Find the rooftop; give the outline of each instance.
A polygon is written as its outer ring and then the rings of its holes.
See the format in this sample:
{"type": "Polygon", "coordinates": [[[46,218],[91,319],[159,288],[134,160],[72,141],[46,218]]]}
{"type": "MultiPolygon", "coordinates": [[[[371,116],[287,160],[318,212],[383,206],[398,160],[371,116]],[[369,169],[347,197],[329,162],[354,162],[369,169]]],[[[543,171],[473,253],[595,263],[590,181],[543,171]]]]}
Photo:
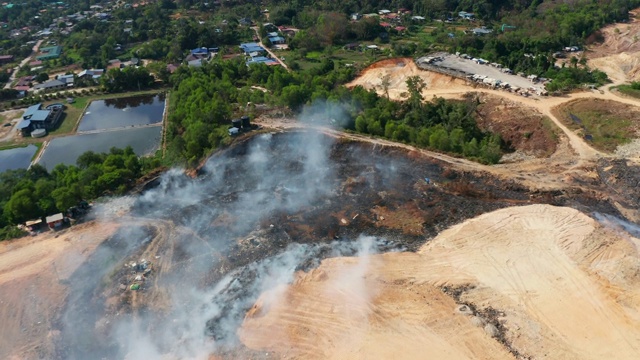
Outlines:
{"type": "Polygon", "coordinates": [[[64,217],[62,213],[57,213],[59,214],[56,214],[46,217],[46,222],[48,223],[52,222],[59,221],[63,220],[64,217]]]}

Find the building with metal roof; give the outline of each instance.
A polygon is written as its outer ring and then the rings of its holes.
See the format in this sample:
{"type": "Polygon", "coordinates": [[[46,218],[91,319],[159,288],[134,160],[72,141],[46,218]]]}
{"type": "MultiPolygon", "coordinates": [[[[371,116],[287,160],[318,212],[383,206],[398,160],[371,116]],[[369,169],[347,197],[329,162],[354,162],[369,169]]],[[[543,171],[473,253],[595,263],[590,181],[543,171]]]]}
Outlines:
{"type": "Polygon", "coordinates": [[[285,42],[285,41],[284,37],[278,36],[273,36],[268,38],[272,45],[273,44],[284,44],[285,42]]]}
{"type": "Polygon", "coordinates": [[[46,47],[41,49],[40,50],[42,54],[37,56],[36,55],[36,60],[47,60],[51,59],[58,58],[62,52],[62,47],[60,46],[54,46],[50,47],[46,47]]]}
{"type": "Polygon", "coordinates": [[[52,130],[58,123],[63,111],[63,104],[53,104],[48,106],[44,109],[42,109],[42,104],[36,104],[27,108],[23,114],[21,122],[17,125],[17,129],[21,130],[23,136],[28,136],[33,130],[38,129],[52,130]]]}

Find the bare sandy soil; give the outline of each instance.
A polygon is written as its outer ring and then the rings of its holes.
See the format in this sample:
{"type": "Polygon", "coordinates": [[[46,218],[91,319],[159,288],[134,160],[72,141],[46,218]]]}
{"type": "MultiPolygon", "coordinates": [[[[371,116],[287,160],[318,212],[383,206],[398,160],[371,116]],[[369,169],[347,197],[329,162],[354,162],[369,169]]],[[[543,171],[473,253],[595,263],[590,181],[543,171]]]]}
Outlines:
{"type": "Polygon", "coordinates": [[[640,329],[637,325],[640,314],[639,240],[604,227],[577,210],[541,205],[496,210],[446,230],[416,253],[391,253],[355,258],[334,258],[323,261],[320,267],[308,273],[299,273],[292,285],[280,287],[264,293],[247,315],[238,335],[249,348],[273,352],[286,358],[396,358],[401,348],[403,358],[481,359],[539,358],[554,359],[637,359],[640,349],[640,329]]]}
{"type": "Polygon", "coordinates": [[[12,139],[15,132],[13,130],[17,122],[16,119],[20,119],[21,114],[23,110],[8,110],[1,113],[0,114],[5,121],[0,120],[0,142],[12,139]],[[13,122],[12,126],[5,127],[4,124],[9,122],[13,122]]]}
{"type": "Polygon", "coordinates": [[[55,233],[49,232],[33,237],[27,237],[11,241],[0,242],[0,323],[0,359],[46,358],[50,354],[57,334],[50,329],[54,328],[52,322],[59,314],[67,295],[67,288],[65,281],[73,272],[93,251],[98,245],[116,230],[116,226],[112,224],[91,222],[74,227],[73,231],[65,230],[55,233]]]}
{"type": "Polygon", "coordinates": [[[408,97],[406,81],[411,76],[419,76],[425,81],[426,85],[425,94],[429,91],[446,90],[460,90],[462,91],[472,88],[465,85],[465,81],[441,74],[433,72],[424,71],[418,68],[412,59],[408,58],[397,58],[378,62],[365,69],[359,77],[346,85],[350,88],[360,85],[366,89],[375,90],[380,94],[384,94],[381,84],[384,76],[389,76],[389,94],[390,98],[400,100],[408,97]]]}
{"type": "Polygon", "coordinates": [[[637,17],[640,10],[637,9],[631,12],[631,20],[627,23],[620,23],[606,26],[591,37],[602,38],[602,41],[595,40],[596,42],[589,47],[585,55],[589,59],[588,64],[590,67],[599,69],[607,73],[610,79],[617,84],[640,79],[640,22],[637,17]]]}

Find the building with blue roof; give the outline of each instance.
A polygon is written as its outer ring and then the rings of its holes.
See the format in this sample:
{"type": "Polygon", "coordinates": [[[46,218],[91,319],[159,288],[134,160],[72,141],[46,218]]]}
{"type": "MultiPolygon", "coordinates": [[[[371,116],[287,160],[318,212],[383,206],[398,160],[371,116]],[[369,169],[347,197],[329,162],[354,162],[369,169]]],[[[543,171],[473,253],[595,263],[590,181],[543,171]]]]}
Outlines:
{"type": "Polygon", "coordinates": [[[199,47],[201,48],[198,48],[191,50],[191,54],[195,56],[200,55],[205,55],[205,56],[209,54],[209,52],[208,48],[204,47],[199,47]]]}
{"type": "Polygon", "coordinates": [[[22,131],[23,136],[29,136],[32,130],[39,129],[51,130],[56,127],[63,112],[63,104],[52,104],[43,109],[41,104],[36,104],[27,108],[23,114],[21,122],[18,124],[17,128],[22,131]]]}
{"type": "Polygon", "coordinates": [[[257,43],[244,43],[240,45],[240,47],[245,53],[247,55],[254,53],[263,53],[267,51],[261,46],[257,43]]]}
{"type": "Polygon", "coordinates": [[[279,44],[284,44],[285,42],[285,41],[284,37],[278,36],[274,36],[268,38],[272,45],[279,44]]]}

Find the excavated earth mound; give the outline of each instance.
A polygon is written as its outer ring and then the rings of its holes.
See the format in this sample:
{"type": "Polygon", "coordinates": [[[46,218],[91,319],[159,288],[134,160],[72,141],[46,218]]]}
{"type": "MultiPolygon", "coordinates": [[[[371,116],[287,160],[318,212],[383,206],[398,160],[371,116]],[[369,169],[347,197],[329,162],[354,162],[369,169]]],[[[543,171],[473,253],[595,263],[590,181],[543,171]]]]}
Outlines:
{"type": "Polygon", "coordinates": [[[640,263],[637,238],[601,225],[590,217],[573,209],[540,204],[494,211],[452,227],[422,247],[418,253],[390,253],[370,256],[326,259],[316,270],[298,274],[293,284],[265,292],[247,314],[238,336],[251,349],[268,351],[289,358],[396,358],[400,352],[403,358],[482,359],[544,358],[549,359],[637,359],[640,349],[640,263]]]}
{"type": "Polygon", "coordinates": [[[589,51],[585,54],[589,60],[589,66],[604,71],[608,74],[612,81],[619,83],[627,81],[634,81],[640,79],[640,42],[637,40],[640,35],[640,21],[636,18],[638,10],[631,11],[630,23],[618,23],[607,26],[591,35],[588,41],[592,41],[593,45],[589,47],[589,51]]]}
{"type": "Polygon", "coordinates": [[[386,95],[382,83],[384,77],[388,75],[389,81],[388,91],[390,99],[399,100],[406,99],[408,92],[406,81],[409,77],[418,76],[424,80],[426,85],[426,89],[430,91],[437,90],[471,89],[471,87],[466,86],[464,80],[454,78],[454,77],[429,71],[420,70],[411,58],[396,58],[380,61],[375,63],[363,70],[359,77],[346,85],[349,89],[357,86],[361,86],[369,90],[374,90],[381,95],[386,95]]]}

